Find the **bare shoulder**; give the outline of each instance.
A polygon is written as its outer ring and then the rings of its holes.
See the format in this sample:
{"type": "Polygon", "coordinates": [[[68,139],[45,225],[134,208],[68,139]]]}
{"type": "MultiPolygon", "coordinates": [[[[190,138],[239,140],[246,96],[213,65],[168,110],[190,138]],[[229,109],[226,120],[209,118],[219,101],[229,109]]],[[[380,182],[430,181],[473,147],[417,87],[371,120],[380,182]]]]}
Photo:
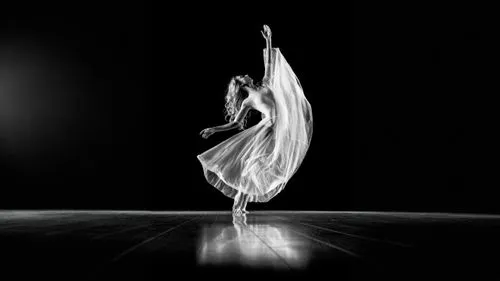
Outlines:
{"type": "Polygon", "coordinates": [[[243,106],[253,107],[254,103],[253,97],[254,97],[253,95],[249,95],[242,103],[242,107],[243,106]]]}
{"type": "Polygon", "coordinates": [[[271,93],[272,91],[269,85],[270,84],[264,84],[262,87],[262,91],[265,93],[271,93]]]}
{"type": "Polygon", "coordinates": [[[270,88],[267,84],[263,84],[263,85],[259,87],[258,92],[263,96],[267,96],[272,94],[272,90],[270,88]]]}

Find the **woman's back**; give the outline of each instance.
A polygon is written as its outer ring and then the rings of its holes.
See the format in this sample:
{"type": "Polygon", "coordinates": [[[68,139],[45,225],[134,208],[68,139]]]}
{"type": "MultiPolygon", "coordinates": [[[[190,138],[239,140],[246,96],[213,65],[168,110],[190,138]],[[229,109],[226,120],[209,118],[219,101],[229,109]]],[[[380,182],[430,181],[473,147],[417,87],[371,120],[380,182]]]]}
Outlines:
{"type": "Polygon", "coordinates": [[[257,91],[252,89],[249,90],[249,95],[246,101],[250,106],[263,114],[263,118],[269,118],[273,119],[276,115],[275,103],[273,98],[272,93],[268,88],[257,91]]]}

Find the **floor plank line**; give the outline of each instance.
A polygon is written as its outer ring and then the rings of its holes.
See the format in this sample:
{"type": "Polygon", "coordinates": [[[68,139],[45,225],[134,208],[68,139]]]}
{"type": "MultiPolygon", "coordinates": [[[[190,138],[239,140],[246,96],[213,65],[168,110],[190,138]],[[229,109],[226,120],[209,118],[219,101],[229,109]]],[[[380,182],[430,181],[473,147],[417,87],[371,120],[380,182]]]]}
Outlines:
{"type": "MultiPolygon", "coordinates": [[[[291,231],[311,240],[327,246],[331,248],[335,249],[342,252],[354,257],[359,258],[361,258],[361,256],[351,251],[345,249],[332,243],[321,240],[305,234],[296,230],[292,229],[294,228],[289,228],[290,230],[291,231]]],[[[282,219],[282,218],[277,217],[277,218],[282,219]]]]}
{"type": "Polygon", "coordinates": [[[412,245],[396,242],[384,240],[377,239],[375,238],[358,235],[345,232],[329,228],[327,228],[307,223],[299,222],[297,222],[297,223],[314,228],[323,230],[334,233],[352,237],[378,243],[385,243],[397,246],[404,247],[412,247],[412,245]]]}
{"type": "Polygon", "coordinates": [[[274,249],[264,240],[246,225],[245,224],[245,228],[251,232],[254,235],[268,248],[280,259],[280,261],[284,263],[288,270],[292,269],[291,268],[288,262],[274,249]]]}
{"type": "Polygon", "coordinates": [[[198,218],[194,218],[189,220],[188,220],[181,223],[164,231],[159,234],[149,238],[129,248],[113,258],[110,262],[115,262],[122,258],[133,251],[142,246],[176,229],[187,223],[196,219],[198,218]]]}

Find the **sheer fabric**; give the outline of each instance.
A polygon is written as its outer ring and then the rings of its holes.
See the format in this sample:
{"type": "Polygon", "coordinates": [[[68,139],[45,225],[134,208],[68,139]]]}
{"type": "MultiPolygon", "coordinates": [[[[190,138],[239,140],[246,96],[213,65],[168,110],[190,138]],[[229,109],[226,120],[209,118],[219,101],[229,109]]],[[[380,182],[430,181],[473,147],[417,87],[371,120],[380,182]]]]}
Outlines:
{"type": "MultiPolygon", "coordinates": [[[[302,163],[311,142],[313,121],[311,107],[305,96],[299,80],[278,48],[272,48],[271,74],[269,78],[263,80],[263,84],[271,90],[273,103],[268,104],[269,112],[275,112],[268,115],[257,124],[237,134],[202,154],[197,156],[202,165],[206,180],[225,195],[233,199],[239,191],[249,196],[249,202],[267,202],[283,190],[287,183],[302,163]]],[[[264,59],[267,63],[266,53],[264,49],[264,59]]]]}

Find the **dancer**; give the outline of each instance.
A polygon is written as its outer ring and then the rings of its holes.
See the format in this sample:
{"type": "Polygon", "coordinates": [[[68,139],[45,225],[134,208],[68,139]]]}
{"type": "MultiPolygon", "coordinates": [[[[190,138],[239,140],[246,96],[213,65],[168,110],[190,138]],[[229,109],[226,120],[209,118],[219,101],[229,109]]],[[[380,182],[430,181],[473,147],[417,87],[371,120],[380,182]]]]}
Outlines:
{"type": "Polygon", "coordinates": [[[228,197],[234,199],[233,213],[239,215],[248,213],[246,207],[248,202],[267,202],[283,190],[286,184],[301,164],[309,147],[312,135],[313,122],[311,106],[305,97],[303,90],[298,79],[285,59],[279,48],[272,48],[270,28],[265,24],[262,34],[266,41],[266,49],[264,49],[265,73],[261,82],[254,84],[253,80],[247,75],[233,77],[228,86],[226,97],[226,111],[229,123],[219,126],[205,129],[200,133],[204,139],[215,133],[239,128],[243,131],[198,156],[203,168],[205,177],[208,182],[228,197]],[[262,119],[259,123],[245,130],[246,117],[249,110],[256,110],[261,113],[262,119]]]}

